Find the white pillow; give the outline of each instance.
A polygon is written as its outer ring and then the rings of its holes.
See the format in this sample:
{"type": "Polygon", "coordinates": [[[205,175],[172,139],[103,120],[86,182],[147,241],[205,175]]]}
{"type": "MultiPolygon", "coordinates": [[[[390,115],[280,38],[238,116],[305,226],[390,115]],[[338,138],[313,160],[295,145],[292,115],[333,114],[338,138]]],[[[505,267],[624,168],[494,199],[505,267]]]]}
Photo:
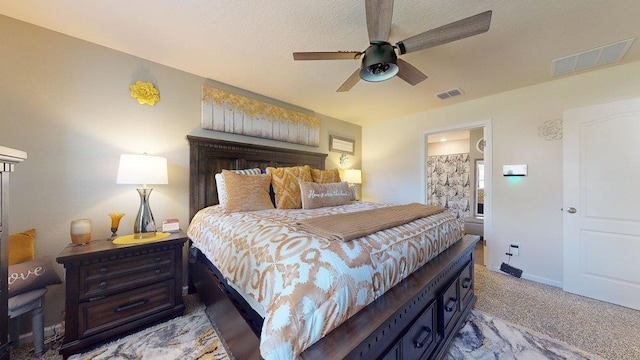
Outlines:
{"type": "MultiPolygon", "coordinates": [[[[219,204],[225,209],[228,201],[228,194],[224,178],[220,172],[214,175],[216,183],[219,204]]],[[[236,170],[229,170],[237,174],[250,175],[256,175],[261,174],[261,169],[257,168],[252,169],[236,170]]]]}

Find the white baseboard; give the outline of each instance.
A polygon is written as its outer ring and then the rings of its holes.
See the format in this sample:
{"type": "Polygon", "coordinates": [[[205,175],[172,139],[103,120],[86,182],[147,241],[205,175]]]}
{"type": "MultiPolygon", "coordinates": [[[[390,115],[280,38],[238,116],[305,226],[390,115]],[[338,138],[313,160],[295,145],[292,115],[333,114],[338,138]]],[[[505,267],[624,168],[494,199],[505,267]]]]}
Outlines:
{"type": "MultiPolygon", "coordinates": [[[[548,285],[560,288],[562,289],[563,287],[563,283],[559,281],[554,280],[538,276],[529,274],[524,271],[523,270],[522,278],[528,280],[548,285]]],[[[489,269],[493,271],[501,273],[507,275],[501,271],[499,267],[493,266],[489,268],[489,269]]]]}

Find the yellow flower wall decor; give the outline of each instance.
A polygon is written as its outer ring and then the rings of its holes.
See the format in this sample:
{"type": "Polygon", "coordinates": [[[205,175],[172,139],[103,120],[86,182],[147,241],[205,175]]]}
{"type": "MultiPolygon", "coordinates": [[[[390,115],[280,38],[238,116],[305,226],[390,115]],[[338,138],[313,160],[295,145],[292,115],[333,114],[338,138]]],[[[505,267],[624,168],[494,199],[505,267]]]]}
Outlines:
{"type": "Polygon", "coordinates": [[[136,83],[130,86],[130,95],[137,100],[139,104],[147,104],[153,106],[156,102],[160,101],[159,90],[155,88],[153,84],[150,82],[137,81],[136,83]]]}

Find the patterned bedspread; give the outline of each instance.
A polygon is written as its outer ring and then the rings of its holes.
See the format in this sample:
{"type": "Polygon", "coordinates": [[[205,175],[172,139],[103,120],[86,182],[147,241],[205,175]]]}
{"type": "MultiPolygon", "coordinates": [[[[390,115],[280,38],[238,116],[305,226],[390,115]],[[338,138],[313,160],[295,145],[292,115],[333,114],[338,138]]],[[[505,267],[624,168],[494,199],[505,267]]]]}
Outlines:
{"type": "Polygon", "coordinates": [[[462,229],[452,213],[444,212],[346,242],[328,240],[297,229],[296,221],[312,217],[366,210],[392,205],[366,202],[355,202],[347,205],[309,210],[268,210],[226,214],[218,205],[202,209],[195,215],[188,229],[188,234],[194,245],[214,263],[228,281],[262,306],[265,314],[260,343],[260,352],[264,359],[296,359],[300,353],[424,264],[462,237],[462,229]]]}

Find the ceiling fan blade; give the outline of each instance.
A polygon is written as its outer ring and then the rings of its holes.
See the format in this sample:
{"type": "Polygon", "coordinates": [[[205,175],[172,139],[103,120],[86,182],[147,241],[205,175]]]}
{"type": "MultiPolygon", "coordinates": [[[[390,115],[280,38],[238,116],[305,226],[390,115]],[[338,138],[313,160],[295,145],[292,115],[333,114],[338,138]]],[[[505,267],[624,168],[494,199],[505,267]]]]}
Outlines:
{"type": "Polygon", "coordinates": [[[366,0],[365,4],[366,8],[366,14],[367,28],[370,42],[373,41],[382,41],[387,42],[389,38],[392,24],[393,9],[394,1],[392,0],[366,0]]]}
{"type": "Polygon", "coordinates": [[[350,90],[360,79],[360,69],[358,68],[336,91],[337,92],[345,92],[350,90]]]}
{"type": "Polygon", "coordinates": [[[399,69],[397,76],[408,83],[413,86],[427,79],[426,75],[412,65],[401,59],[397,59],[397,65],[399,69]]]}
{"type": "Polygon", "coordinates": [[[361,58],[362,54],[361,52],[349,51],[341,51],[337,52],[294,52],[293,55],[294,60],[341,60],[346,59],[350,60],[357,59],[361,58]]]}
{"type": "Polygon", "coordinates": [[[396,44],[401,54],[408,53],[440,45],[482,33],[488,31],[491,21],[492,11],[487,11],[440,27],[439,27],[411,37],[396,44]]]}

